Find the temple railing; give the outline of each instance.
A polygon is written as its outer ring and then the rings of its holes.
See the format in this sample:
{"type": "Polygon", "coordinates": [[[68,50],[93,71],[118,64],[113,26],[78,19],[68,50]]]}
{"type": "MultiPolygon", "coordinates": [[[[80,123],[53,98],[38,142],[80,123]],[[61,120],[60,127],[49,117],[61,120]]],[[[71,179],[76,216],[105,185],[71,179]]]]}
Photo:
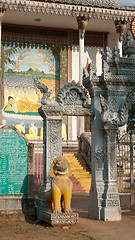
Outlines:
{"type": "MultiPolygon", "coordinates": [[[[130,193],[131,185],[131,177],[130,158],[130,151],[131,146],[129,134],[125,133],[123,133],[123,134],[117,143],[117,177],[118,189],[120,193],[130,193]]],[[[91,133],[89,132],[85,132],[84,134],[83,132],[79,138],[79,151],[91,169],[91,133]]],[[[132,172],[133,170],[134,186],[135,189],[135,135],[133,135],[133,141],[132,145],[133,151],[133,167],[132,172]]]]}
{"type": "Polygon", "coordinates": [[[90,168],[91,170],[91,132],[86,132],[82,133],[78,139],[79,139],[79,151],[80,153],[83,157],[90,168]]]}

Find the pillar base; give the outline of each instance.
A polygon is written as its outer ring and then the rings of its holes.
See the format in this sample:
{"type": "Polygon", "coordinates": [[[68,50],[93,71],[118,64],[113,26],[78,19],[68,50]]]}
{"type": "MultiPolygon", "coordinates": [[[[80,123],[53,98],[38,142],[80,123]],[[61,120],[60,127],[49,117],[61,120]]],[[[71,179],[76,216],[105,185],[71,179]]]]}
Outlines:
{"type": "Polygon", "coordinates": [[[121,208],[119,207],[104,207],[103,210],[103,220],[106,221],[121,221],[121,208]]]}

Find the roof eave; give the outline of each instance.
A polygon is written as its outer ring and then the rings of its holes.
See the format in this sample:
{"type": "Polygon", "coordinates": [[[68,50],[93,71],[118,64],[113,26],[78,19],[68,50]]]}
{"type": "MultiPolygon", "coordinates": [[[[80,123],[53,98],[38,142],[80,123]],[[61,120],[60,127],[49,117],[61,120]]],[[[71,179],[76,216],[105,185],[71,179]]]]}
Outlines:
{"type": "Polygon", "coordinates": [[[31,12],[29,11],[40,13],[45,13],[49,14],[49,13],[59,15],[69,16],[73,16],[77,17],[80,16],[84,16],[87,18],[93,18],[111,20],[122,20],[131,21],[135,16],[135,11],[134,11],[127,9],[116,9],[110,8],[96,7],[77,5],[52,3],[48,2],[31,1],[21,0],[4,0],[0,2],[0,9],[7,10],[5,9],[13,10],[17,10],[26,12],[27,11],[31,12]]]}

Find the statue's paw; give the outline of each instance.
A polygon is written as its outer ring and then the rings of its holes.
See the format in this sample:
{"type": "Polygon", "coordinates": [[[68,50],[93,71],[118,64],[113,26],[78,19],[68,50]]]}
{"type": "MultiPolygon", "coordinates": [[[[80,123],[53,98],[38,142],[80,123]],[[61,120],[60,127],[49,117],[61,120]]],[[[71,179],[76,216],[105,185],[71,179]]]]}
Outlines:
{"type": "Polygon", "coordinates": [[[72,213],[72,210],[64,210],[64,213],[72,213]]]}
{"type": "Polygon", "coordinates": [[[53,213],[56,214],[62,213],[61,212],[61,210],[53,210],[53,213]]]}

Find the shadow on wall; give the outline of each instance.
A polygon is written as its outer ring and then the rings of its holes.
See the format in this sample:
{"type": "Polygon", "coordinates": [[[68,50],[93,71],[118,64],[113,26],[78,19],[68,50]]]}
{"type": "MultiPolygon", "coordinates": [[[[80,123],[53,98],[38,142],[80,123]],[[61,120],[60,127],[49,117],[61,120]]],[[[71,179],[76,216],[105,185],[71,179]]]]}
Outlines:
{"type": "Polygon", "coordinates": [[[23,194],[22,199],[21,206],[22,204],[22,212],[24,215],[26,220],[34,220],[36,219],[35,202],[35,197],[33,192],[34,184],[34,175],[30,174],[31,175],[27,175],[24,179],[23,184],[21,188],[21,193],[23,194]]]}

